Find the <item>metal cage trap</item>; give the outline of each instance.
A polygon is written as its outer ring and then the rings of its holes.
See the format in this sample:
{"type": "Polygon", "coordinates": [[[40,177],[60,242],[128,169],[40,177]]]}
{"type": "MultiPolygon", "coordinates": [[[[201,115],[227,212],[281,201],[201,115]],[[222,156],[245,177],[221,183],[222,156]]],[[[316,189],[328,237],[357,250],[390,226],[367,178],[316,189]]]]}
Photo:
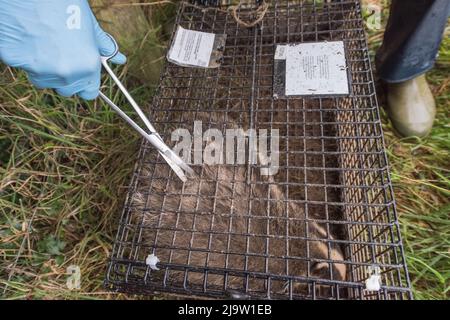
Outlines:
{"type": "MultiPolygon", "coordinates": [[[[359,0],[338,0],[332,1],[304,0],[299,1],[267,1],[268,8],[263,19],[254,27],[242,27],[224,5],[206,10],[199,4],[181,3],[175,24],[187,29],[227,35],[220,67],[211,69],[182,67],[166,62],[158,91],[150,111],[150,117],[165,140],[169,142],[174,129],[195,130],[194,121],[202,121],[201,129],[267,129],[268,133],[276,131],[279,139],[279,161],[277,174],[272,177],[262,175],[263,164],[248,161],[244,164],[192,165],[198,177],[185,183],[180,182],[161,157],[147,142],[143,142],[120,223],[105,282],[107,288],[122,292],[149,294],[160,292],[202,297],[249,299],[412,299],[387,163],[375,89],[359,0]],[[315,96],[277,97],[274,93],[274,54],[279,44],[344,41],[350,93],[340,96],[315,96]]],[[[258,2],[239,7],[239,13],[250,12],[262,3],[258,2]]]]}

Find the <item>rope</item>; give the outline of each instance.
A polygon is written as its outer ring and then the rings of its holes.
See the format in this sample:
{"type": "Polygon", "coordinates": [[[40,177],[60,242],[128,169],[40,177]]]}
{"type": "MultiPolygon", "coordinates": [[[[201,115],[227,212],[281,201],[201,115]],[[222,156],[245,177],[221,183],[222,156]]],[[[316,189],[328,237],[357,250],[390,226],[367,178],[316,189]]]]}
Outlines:
{"type": "Polygon", "coordinates": [[[245,16],[252,17],[252,16],[256,18],[252,21],[247,21],[242,19],[239,15],[240,10],[244,4],[245,0],[240,0],[239,4],[228,7],[227,10],[222,9],[218,8],[208,7],[207,8],[190,3],[185,1],[182,3],[186,6],[195,8],[204,12],[212,10],[221,12],[226,13],[231,12],[231,14],[237,23],[241,26],[247,28],[251,28],[255,26],[261,22],[264,18],[269,8],[269,4],[264,0],[262,2],[257,9],[251,12],[246,13],[245,16]]]}
{"type": "Polygon", "coordinates": [[[243,5],[243,1],[241,0],[239,4],[234,6],[229,7],[229,9],[232,13],[233,17],[239,25],[244,26],[242,27],[250,28],[255,26],[261,22],[264,18],[269,8],[269,4],[264,0],[262,2],[258,7],[258,9],[253,13],[249,13],[245,15],[247,15],[256,17],[256,19],[252,21],[245,21],[240,18],[238,12],[242,6],[243,5]]]}

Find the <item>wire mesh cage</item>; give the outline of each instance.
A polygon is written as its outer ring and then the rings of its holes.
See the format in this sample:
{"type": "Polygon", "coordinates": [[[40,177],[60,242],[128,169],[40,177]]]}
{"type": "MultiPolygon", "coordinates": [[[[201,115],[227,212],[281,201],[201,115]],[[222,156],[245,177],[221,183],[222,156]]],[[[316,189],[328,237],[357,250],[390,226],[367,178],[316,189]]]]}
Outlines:
{"type": "MultiPolygon", "coordinates": [[[[181,182],[152,147],[143,142],[118,231],[105,282],[107,288],[122,292],[149,294],[163,292],[193,296],[223,298],[302,299],[411,299],[411,294],[389,174],[371,67],[359,1],[353,0],[331,1],[304,1],[270,1],[265,17],[256,26],[250,28],[241,26],[225,7],[204,9],[181,2],[175,25],[188,29],[227,35],[221,66],[216,69],[186,68],[167,62],[162,75],[159,89],[150,110],[150,117],[166,141],[170,141],[170,135],[176,127],[196,131],[194,121],[201,121],[203,130],[215,128],[222,131],[235,128],[246,130],[253,128],[276,132],[279,139],[279,162],[277,174],[272,177],[262,175],[263,164],[257,163],[210,165],[192,165],[199,177],[185,183],[181,182]],[[344,41],[350,81],[350,94],[345,96],[292,97],[278,98],[273,95],[274,55],[278,44],[336,41],[344,41]],[[381,290],[368,291],[365,282],[377,269],[381,290]],[[158,258],[157,268],[147,266],[146,259],[151,253],[158,258]]],[[[239,7],[239,13],[252,12],[260,3],[239,7]]]]}

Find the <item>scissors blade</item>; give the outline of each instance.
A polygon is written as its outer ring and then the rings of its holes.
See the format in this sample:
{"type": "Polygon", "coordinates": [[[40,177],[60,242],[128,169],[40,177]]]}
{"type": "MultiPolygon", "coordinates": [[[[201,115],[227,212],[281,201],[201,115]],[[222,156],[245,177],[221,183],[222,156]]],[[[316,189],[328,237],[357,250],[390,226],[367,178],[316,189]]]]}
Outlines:
{"type": "Polygon", "coordinates": [[[179,156],[175,154],[172,150],[168,149],[164,154],[165,156],[175,163],[175,165],[179,167],[184,170],[189,177],[195,177],[196,175],[193,169],[184,162],[179,156]]]}
{"type": "Polygon", "coordinates": [[[167,163],[172,169],[174,172],[179,178],[183,183],[187,182],[187,178],[186,176],[179,166],[178,166],[167,156],[164,153],[160,152],[159,152],[162,157],[164,158],[167,163]]]}
{"type": "MultiPolygon", "coordinates": [[[[178,169],[181,167],[190,177],[194,177],[196,175],[192,168],[186,164],[183,160],[170,149],[168,148],[164,153],[160,152],[161,154],[168,163],[172,168],[176,168],[178,169]]],[[[164,142],[162,138],[159,134],[160,133],[155,132],[154,134],[159,138],[162,143],[164,143],[164,142]]],[[[176,171],[175,169],[173,170],[176,171]]]]}

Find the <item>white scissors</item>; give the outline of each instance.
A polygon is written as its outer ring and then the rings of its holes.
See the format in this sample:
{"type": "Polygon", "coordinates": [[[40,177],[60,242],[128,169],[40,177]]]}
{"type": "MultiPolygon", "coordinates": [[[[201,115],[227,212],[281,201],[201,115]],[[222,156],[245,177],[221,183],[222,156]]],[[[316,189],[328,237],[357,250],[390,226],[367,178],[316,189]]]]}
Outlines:
{"type": "Polygon", "coordinates": [[[108,35],[114,43],[115,47],[114,53],[108,56],[101,56],[101,62],[103,66],[137,113],[149,131],[143,129],[114,103],[104,94],[100,92],[99,96],[129,124],[136,130],[158,150],[161,155],[179,178],[185,183],[187,180],[187,176],[195,176],[195,172],[177,155],[166,145],[149,120],[121,82],[109,66],[108,61],[117,55],[119,48],[118,44],[112,36],[108,35]]]}

